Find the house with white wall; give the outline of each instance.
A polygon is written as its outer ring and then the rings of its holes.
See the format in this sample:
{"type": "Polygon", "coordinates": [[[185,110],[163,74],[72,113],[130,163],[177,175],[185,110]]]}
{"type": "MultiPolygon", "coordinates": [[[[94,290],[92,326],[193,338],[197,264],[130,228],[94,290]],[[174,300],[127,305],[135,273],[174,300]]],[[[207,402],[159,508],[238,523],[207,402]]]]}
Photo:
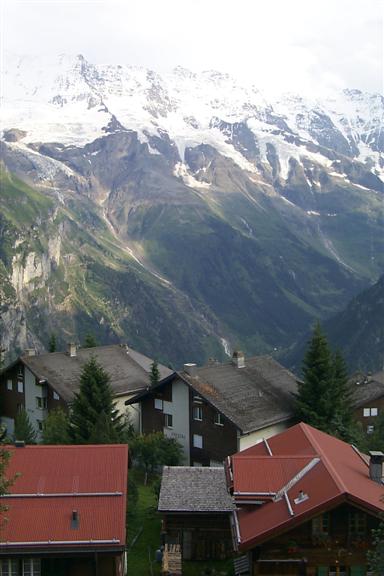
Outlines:
{"type": "Polygon", "coordinates": [[[235,352],[231,361],[221,364],[212,361],[207,366],[199,367],[194,364],[185,364],[182,371],[173,373],[164,379],[156,386],[132,396],[127,402],[128,405],[136,405],[140,411],[140,431],[144,433],[163,431],[165,435],[177,439],[184,448],[185,464],[197,466],[219,466],[227,456],[244,449],[287,428],[294,423],[293,406],[293,393],[297,391],[297,379],[293,374],[269,356],[259,356],[246,359],[241,352],[235,352]]]}
{"type": "MultiPolygon", "coordinates": [[[[18,412],[25,409],[39,438],[43,426],[43,422],[49,411],[59,407],[67,410],[75,394],[79,388],[81,371],[93,355],[103,368],[108,373],[117,408],[120,412],[128,414],[131,422],[137,430],[140,425],[140,412],[137,406],[127,407],[125,402],[132,396],[149,388],[151,367],[153,360],[125,345],[113,345],[81,348],[69,343],[67,352],[59,352],[38,354],[33,348],[28,350],[0,373],[0,418],[2,425],[6,427],[8,435],[12,436],[14,429],[14,421],[18,412]]],[[[172,374],[171,370],[159,363],[160,378],[164,378],[172,374]]]]}

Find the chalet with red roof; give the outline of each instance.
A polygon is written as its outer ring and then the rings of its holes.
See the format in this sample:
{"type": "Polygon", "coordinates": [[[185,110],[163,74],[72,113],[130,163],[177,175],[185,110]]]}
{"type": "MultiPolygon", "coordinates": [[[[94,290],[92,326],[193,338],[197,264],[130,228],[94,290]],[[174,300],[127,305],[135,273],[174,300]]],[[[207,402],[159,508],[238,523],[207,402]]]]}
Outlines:
{"type": "Polygon", "coordinates": [[[121,576],[125,573],[124,554],[126,539],[126,510],[128,455],[128,447],[124,445],[50,446],[32,446],[10,447],[11,456],[7,472],[9,478],[18,475],[8,494],[1,497],[1,504],[8,506],[7,519],[2,528],[0,546],[0,574],[16,576],[22,575],[39,576],[51,575],[92,576],[121,576]]]}
{"type": "Polygon", "coordinates": [[[235,548],[246,553],[251,574],[325,576],[358,576],[368,574],[366,554],[371,542],[371,530],[378,525],[380,513],[384,512],[384,487],[382,479],[382,464],[384,456],[381,452],[372,453],[370,458],[362,454],[354,447],[308,425],[301,423],[273,437],[228,458],[226,468],[227,482],[237,508],[232,515],[232,529],[235,548]]]}

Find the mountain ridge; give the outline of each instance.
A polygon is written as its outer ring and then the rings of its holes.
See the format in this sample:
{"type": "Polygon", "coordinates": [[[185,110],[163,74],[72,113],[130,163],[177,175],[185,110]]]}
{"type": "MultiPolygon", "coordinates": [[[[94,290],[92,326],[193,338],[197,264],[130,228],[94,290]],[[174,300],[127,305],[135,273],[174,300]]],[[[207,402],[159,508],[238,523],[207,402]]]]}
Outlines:
{"type": "MultiPolygon", "coordinates": [[[[32,88],[26,87],[23,64],[14,67],[3,109],[6,120],[0,152],[6,170],[52,201],[57,211],[69,210],[85,234],[109,234],[134,271],[128,276],[145,275],[145,281],[156,285],[153,296],[164,290],[176,290],[178,303],[177,322],[187,321],[189,327],[176,354],[163,349],[153,326],[140,341],[125,323],[124,329],[111,319],[112,331],[106,336],[90,306],[87,312],[94,328],[109,339],[131,335],[130,345],[150,346],[153,338],[155,355],[165,362],[191,361],[189,341],[199,335],[211,345],[197,347],[195,353],[199,361],[239,345],[250,353],[263,353],[289,346],[317,318],[327,318],[382,273],[384,261],[383,221],[382,142],[379,132],[384,99],[354,91],[344,92],[344,102],[349,103],[348,115],[340,112],[340,100],[333,102],[329,115],[297,96],[272,107],[257,89],[242,87],[227,75],[214,72],[195,74],[179,68],[174,83],[153,72],[121,67],[94,67],[83,58],[63,59],[69,74],[51,74],[54,83],[38,84],[31,65],[32,88]],[[18,100],[11,84],[24,93],[18,100]],[[182,309],[182,301],[189,315],[188,321],[182,309]],[[11,99],[14,109],[6,108],[11,99]]],[[[103,257],[97,274],[100,279],[111,265],[103,257]]],[[[12,258],[4,261],[5,275],[12,280],[12,258]]],[[[7,219],[15,219],[15,213],[9,213],[8,199],[1,207],[7,219]]],[[[130,291],[130,306],[140,305],[140,296],[130,291]]],[[[172,313],[162,308],[163,322],[172,324],[172,313]]],[[[73,245],[75,257],[81,259],[82,241],[73,245]]],[[[122,288],[114,297],[117,303],[125,298],[122,288]]],[[[98,290],[102,299],[109,297],[100,284],[98,290]]],[[[9,252],[17,254],[16,242],[9,252]]],[[[40,343],[48,341],[46,331],[40,343]]],[[[143,324],[150,320],[143,314],[143,324]]]]}

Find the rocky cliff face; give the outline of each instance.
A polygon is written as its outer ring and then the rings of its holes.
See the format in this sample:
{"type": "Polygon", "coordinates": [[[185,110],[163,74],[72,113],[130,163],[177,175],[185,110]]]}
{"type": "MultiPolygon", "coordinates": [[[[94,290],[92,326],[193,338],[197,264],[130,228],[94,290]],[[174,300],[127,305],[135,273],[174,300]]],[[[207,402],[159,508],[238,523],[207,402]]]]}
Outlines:
{"type": "Polygon", "coordinates": [[[382,158],[383,144],[380,138],[383,98],[350,90],[320,104],[289,95],[269,103],[255,87],[240,86],[228,76],[212,72],[196,75],[181,68],[165,78],[147,70],[124,67],[96,67],[81,58],[62,58],[44,86],[34,86],[33,62],[25,75],[8,72],[10,108],[5,97],[5,129],[0,147],[3,169],[0,225],[3,341],[23,346],[29,341],[45,345],[51,331],[65,339],[93,330],[104,341],[123,339],[151,355],[175,363],[223,355],[228,348],[240,346],[250,353],[268,352],[288,346],[306,330],[315,317],[323,318],[342,308],[345,302],[380,274],[384,262],[382,158]],[[33,104],[34,115],[24,113],[33,104]]]}

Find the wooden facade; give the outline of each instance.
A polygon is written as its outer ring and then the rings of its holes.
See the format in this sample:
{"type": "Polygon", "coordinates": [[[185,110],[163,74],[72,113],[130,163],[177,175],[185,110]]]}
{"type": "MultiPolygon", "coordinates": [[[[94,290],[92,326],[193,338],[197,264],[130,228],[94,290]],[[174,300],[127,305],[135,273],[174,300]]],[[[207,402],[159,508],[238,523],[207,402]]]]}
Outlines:
{"type": "Polygon", "coordinates": [[[190,447],[190,462],[195,465],[200,464],[204,466],[217,465],[221,465],[227,456],[235,453],[238,449],[238,429],[227,419],[221,413],[218,417],[218,411],[190,389],[189,394],[190,447]],[[202,437],[202,448],[199,448],[194,445],[194,435],[198,435],[202,437]],[[197,412],[200,407],[201,411],[201,420],[197,418],[197,412]]]}
{"type": "Polygon", "coordinates": [[[13,429],[14,421],[18,413],[22,410],[26,410],[37,433],[39,434],[42,428],[42,423],[49,411],[59,407],[65,410],[69,410],[67,404],[46,381],[40,382],[20,360],[0,375],[0,393],[1,401],[0,406],[2,423],[9,428],[8,432],[12,435],[13,429]],[[25,389],[32,385],[33,391],[25,389]],[[27,402],[27,393],[29,392],[28,396],[29,400],[27,402]]]}
{"type": "Polygon", "coordinates": [[[35,576],[66,576],[69,574],[72,576],[123,576],[124,572],[124,560],[121,551],[118,555],[108,552],[104,553],[100,552],[80,553],[77,550],[67,551],[62,550],[56,554],[36,553],[31,558],[30,553],[26,555],[17,554],[0,557],[0,573],[15,576],[21,576],[24,574],[32,574],[35,576]]]}
{"type": "Polygon", "coordinates": [[[163,515],[162,529],[168,544],[180,544],[182,549],[182,555],[184,560],[215,560],[229,558],[233,553],[233,549],[229,518],[229,513],[167,513],[163,515]]]}
{"type": "Polygon", "coordinates": [[[378,519],[357,508],[344,504],[319,516],[293,529],[254,548],[251,553],[253,576],[265,575],[276,576],[284,575],[299,576],[362,576],[368,574],[366,555],[371,543],[371,530],[378,526],[378,519]]]}
{"type": "MultiPolygon", "coordinates": [[[[375,427],[378,417],[384,413],[384,394],[383,397],[368,401],[363,404],[357,408],[354,409],[354,415],[355,419],[361,423],[363,431],[368,434],[372,433],[374,431],[375,427]]],[[[384,385],[383,388],[384,391],[384,385]]]]}

